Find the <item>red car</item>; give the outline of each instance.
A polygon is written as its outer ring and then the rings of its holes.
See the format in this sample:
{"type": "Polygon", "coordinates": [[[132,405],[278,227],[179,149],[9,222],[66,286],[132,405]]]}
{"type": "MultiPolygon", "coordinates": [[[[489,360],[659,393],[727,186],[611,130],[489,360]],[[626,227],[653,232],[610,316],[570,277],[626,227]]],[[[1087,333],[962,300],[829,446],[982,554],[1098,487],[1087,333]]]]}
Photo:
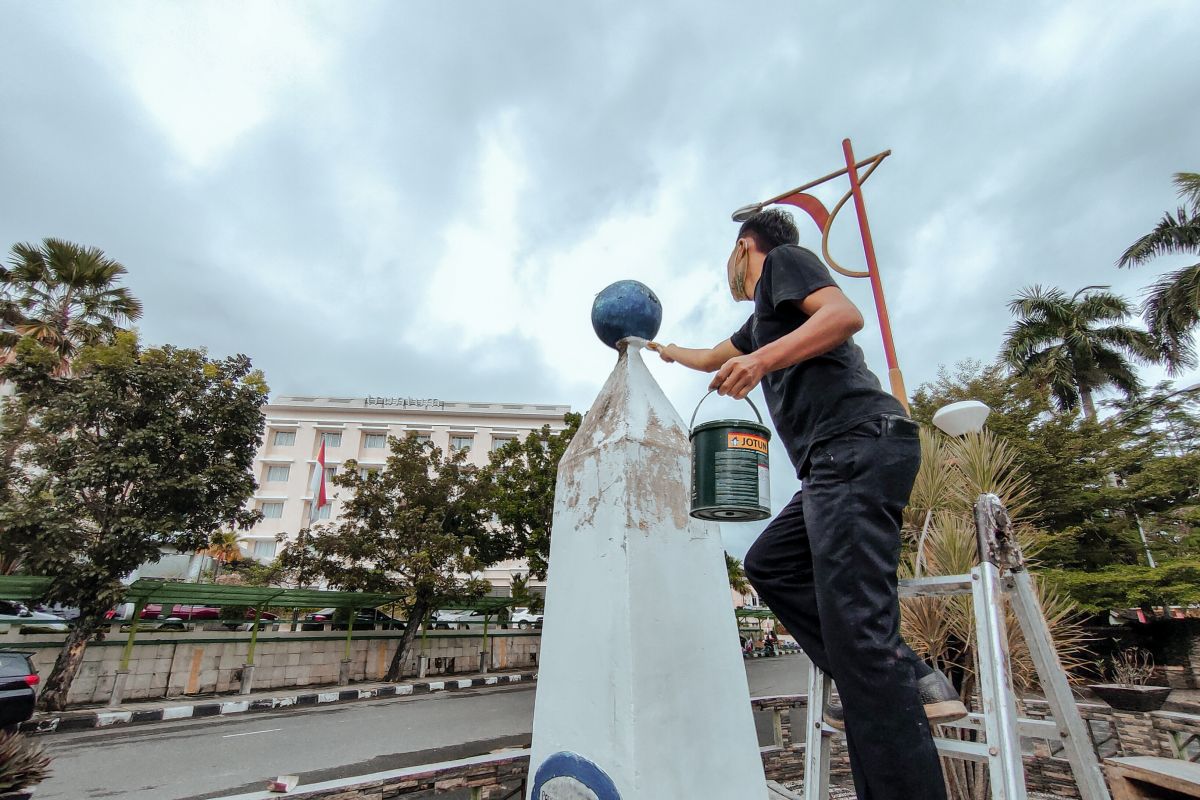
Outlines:
{"type": "MultiPolygon", "coordinates": [[[[141,612],[140,619],[147,620],[156,620],[160,618],[171,618],[189,621],[219,620],[221,616],[221,608],[199,605],[174,605],[169,614],[164,614],[161,604],[147,604],[141,612]]],[[[244,620],[252,622],[255,618],[257,612],[252,608],[247,608],[244,620]]],[[[261,617],[262,621],[273,621],[277,619],[277,615],[264,611],[261,617]]],[[[117,611],[111,611],[106,614],[106,619],[112,619],[117,616],[117,611]]],[[[122,617],[132,613],[131,609],[123,613],[122,617]]]]}

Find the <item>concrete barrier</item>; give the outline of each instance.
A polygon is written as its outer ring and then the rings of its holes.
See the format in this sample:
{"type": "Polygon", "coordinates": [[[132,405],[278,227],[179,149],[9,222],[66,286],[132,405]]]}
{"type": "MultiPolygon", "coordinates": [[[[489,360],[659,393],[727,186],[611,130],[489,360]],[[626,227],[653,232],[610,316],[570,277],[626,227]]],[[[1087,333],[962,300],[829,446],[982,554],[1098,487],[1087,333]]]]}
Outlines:
{"type": "MultiPolygon", "coordinates": [[[[125,701],[240,691],[251,638],[249,631],[197,630],[138,632],[121,696],[125,701]]],[[[338,683],[347,644],[344,631],[262,631],[258,637],[253,675],[253,690],[338,683]]],[[[481,672],[482,631],[429,631],[423,652],[419,636],[405,656],[402,677],[417,677],[419,656],[426,656],[426,675],[481,672]]],[[[67,700],[70,705],[110,702],[126,637],[115,625],[104,641],[90,643],[67,700]]],[[[383,680],[403,631],[354,631],[344,676],[350,682],[383,680]]],[[[488,630],[489,669],[522,669],[536,666],[540,647],[540,631],[488,630]]],[[[0,633],[0,647],[34,652],[34,663],[43,681],[48,677],[63,643],[62,634],[22,634],[15,629],[0,633]]]]}

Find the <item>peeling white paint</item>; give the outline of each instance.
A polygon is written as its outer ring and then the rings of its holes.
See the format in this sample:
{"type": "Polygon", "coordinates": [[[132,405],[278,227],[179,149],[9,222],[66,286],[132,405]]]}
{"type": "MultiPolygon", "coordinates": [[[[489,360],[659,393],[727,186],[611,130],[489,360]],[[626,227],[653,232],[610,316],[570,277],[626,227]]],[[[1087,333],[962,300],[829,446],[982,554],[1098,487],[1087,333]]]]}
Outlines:
{"type": "Polygon", "coordinates": [[[684,423],[643,363],[638,346],[627,347],[561,462],[557,484],[530,773],[555,752],[573,752],[593,762],[612,779],[624,800],[652,798],[761,798],[767,794],[717,526],[689,517],[690,448],[684,423]]]}

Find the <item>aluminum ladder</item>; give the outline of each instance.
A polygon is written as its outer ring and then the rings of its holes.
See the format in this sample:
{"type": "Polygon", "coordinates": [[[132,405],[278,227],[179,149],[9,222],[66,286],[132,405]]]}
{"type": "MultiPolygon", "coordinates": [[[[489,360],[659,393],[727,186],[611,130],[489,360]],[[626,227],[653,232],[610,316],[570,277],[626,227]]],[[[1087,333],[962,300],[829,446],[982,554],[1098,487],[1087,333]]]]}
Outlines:
{"type": "MultiPolygon", "coordinates": [[[[1061,742],[1082,800],[1111,800],[1087,729],[1081,717],[1053,643],[1006,509],[995,494],[982,494],[974,507],[981,564],[966,575],[922,578],[900,581],[900,597],[922,597],[972,594],[977,637],[979,685],[983,711],[948,725],[984,732],[984,741],[970,741],[934,736],[935,745],[942,756],[988,763],[991,800],[1028,800],[1019,738],[1023,735],[1061,742]],[[1051,720],[1019,719],[1012,681],[1003,604],[1006,594],[1011,601],[1053,716],[1051,720]]],[[[822,713],[831,691],[831,679],[810,664],[807,711],[807,742],[805,757],[804,800],[826,800],[829,796],[829,767],[830,737],[837,732],[823,722],[822,713]]]]}

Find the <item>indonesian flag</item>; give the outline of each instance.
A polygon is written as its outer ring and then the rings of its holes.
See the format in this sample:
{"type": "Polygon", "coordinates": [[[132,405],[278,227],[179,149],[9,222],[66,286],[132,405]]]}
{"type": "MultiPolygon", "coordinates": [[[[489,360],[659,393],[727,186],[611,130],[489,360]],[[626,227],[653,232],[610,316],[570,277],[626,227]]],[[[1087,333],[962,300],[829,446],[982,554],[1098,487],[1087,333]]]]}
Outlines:
{"type": "Polygon", "coordinates": [[[310,485],[312,499],[310,507],[310,524],[318,519],[320,508],[329,504],[326,488],[325,473],[325,443],[323,438],[310,485]]]}

